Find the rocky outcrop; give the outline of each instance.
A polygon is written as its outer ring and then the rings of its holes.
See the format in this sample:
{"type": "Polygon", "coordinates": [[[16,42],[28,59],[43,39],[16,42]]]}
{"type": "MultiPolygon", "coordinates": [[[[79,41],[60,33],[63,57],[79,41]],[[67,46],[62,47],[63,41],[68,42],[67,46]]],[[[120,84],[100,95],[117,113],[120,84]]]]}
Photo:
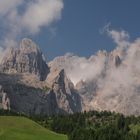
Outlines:
{"type": "Polygon", "coordinates": [[[5,110],[10,110],[10,100],[7,94],[7,93],[4,92],[2,87],[0,84],[0,108],[4,109],[5,110]]]}
{"type": "Polygon", "coordinates": [[[20,75],[14,74],[0,74],[0,83],[2,86],[5,92],[1,92],[0,96],[1,98],[1,102],[0,104],[1,108],[6,109],[10,109],[15,111],[24,113],[30,115],[36,114],[39,115],[44,115],[63,114],[72,113],[81,111],[81,104],[79,95],[75,92],[75,90],[70,88],[71,85],[67,81],[64,71],[60,71],[60,72],[56,77],[55,81],[52,88],[47,87],[47,83],[46,86],[43,81],[38,81],[38,83],[37,87],[32,86],[28,84],[28,85],[24,83],[21,79],[24,78],[20,75]],[[42,86],[39,85],[43,84],[42,85],[42,86]]]}
{"type": "Polygon", "coordinates": [[[49,69],[44,59],[43,58],[42,53],[35,43],[31,40],[29,39],[23,39],[20,44],[20,48],[9,48],[6,53],[1,63],[2,68],[3,72],[8,73],[29,73],[34,74],[38,76],[40,80],[45,80],[48,74],[49,70],[49,69]]]}
{"type": "Polygon", "coordinates": [[[80,112],[82,109],[81,103],[81,99],[79,95],[74,88],[74,86],[72,82],[68,79],[64,70],[63,69],[61,70],[56,70],[52,72],[48,75],[47,84],[48,82],[51,87],[52,87],[52,91],[51,91],[55,96],[58,107],[64,112],[72,113],[76,112],[80,112]]]}

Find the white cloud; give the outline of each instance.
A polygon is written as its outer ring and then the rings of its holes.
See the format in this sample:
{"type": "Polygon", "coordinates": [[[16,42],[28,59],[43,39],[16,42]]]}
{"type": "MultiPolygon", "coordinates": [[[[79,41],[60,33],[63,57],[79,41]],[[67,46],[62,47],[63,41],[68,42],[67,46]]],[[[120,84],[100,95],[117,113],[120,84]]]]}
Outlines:
{"type": "Polygon", "coordinates": [[[63,0],[34,0],[30,1],[24,0],[7,0],[3,1],[0,1],[0,19],[6,21],[10,24],[6,24],[7,29],[8,28],[16,25],[16,28],[20,28],[21,30],[21,31],[25,29],[27,31],[28,31],[33,34],[39,31],[40,31],[41,27],[45,26],[49,26],[51,23],[60,19],[61,19],[61,15],[64,4],[63,5],[63,0]],[[21,6],[24,10],[21,12],[20,10],[21,6]],[[19,7],[20,5],[20,9],[19,7]]]}
{"type": "Polygon", "coordinates": [[[3,16],[7,14],[16,8],[18,7],[16,6],[18,6],[24,1],[22,0],[1,0],[0,3],[0,16],[3,16]]]}
{"type": "Polygon", "coordinates": [[[119,32],[120,31],[112,30],[108,30],[107,34],[108,32],[108,34],[114,41],[119,47],[127,47],[129,44],[129,40],[128,42],[129,36],[129,34],[127,32],[123,31],[123,30],[119,32]]]}
{"type": "Polygon", "coordinates": [[[111,23],[109,23],[104,27],[102,32],[106,32],[109,36],[109,38],[110,36],[117,45],[117,47],[123,48],[127,48],[128,45],[129,47],[129,38],[130,38],[129,34],[125,31],[123,30],[119,31],[112,29],[111,29],[110,25],[111,27],[111,23]]]}
{"type": "Polygon", "coordinates": [[[24,15],[23,16],[21,21],[23,26],[31,31],[31,33],[34,33],[39,31],[40,29],[40,27],[44,26],[48,26],[53,22],[59,20],[61,17],[61,12],[63,8],[63,1],[61,0],[38,0],[35,2],[31,2],[28,6],[24,15]]]}
{"type": "Polygon", "coordinates": [[[38,33],[41,29],[43,27],[47,27],[51,25],[54,22],[61,19],[61,16],[64,5],[63,0],[30,0],[32,1],[26,0],[6,0],[2,1],[2,0],[0,2],[0,19],[1,25],[0,25],[3,29],[5,33],[4,37],[2,38],[11,38],[15,39],[17,36],[21,36],[25,33],[29,35],[30,34],[32,35],[38,33]]]}

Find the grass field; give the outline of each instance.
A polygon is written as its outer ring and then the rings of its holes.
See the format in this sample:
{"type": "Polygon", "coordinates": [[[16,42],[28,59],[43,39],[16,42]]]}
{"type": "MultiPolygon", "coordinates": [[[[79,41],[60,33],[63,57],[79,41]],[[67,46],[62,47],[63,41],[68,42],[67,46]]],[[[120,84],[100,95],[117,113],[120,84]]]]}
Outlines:
{"type": "Polygon", "coordinates": [[[5,116],[1,116],[0,119],[0,140],[68,140],[67,137],[67,136],[55,133],[51,131],[46,129],[34,122],[26,118],[22,117],[5,116]]]}

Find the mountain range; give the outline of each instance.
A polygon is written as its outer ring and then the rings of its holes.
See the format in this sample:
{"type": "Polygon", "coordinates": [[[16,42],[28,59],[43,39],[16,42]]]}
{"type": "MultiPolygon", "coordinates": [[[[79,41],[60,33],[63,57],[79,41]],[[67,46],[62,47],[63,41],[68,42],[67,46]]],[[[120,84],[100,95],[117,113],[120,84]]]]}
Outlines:
{"type": "Polygon", "coordinates": [[[140,115],[140,69],[139,60],[140,62],[140,47],[138,47],[139,42],[136,42],[127,48],[117,48],[110,52],[100,51],[88,58],[82,57],[77,56],[69,53],[63,56],[57,57],[48,64],[46,60],[40,49],[32,40],[25,38],[20,43],[19,47],[8,47],[0,63],[0,108],[7,110],[11,109],[12,110],[30,115],[30,114],[43,115],[63,114],[79,112],[92,110],[96,110],[103,111],[101,110],[113,111],[121,113],[125,115],[140,115]]]}

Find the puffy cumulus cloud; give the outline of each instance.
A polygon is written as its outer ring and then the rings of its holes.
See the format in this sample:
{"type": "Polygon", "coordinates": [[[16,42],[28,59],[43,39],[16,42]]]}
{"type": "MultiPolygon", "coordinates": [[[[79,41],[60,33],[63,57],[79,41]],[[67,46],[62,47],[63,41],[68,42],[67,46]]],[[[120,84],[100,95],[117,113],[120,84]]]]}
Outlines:
{"type": "Polygon", "coordinates": [[[40,31],[41,27],[45,26],[49,26],[52,22],[59,20],[61,18],[61,14],[64,4],[63,5],[63,0],[34,0],[30,1],[24,0],[6,0],[0,2],[0,19],[8,22],[6,25],[7,28],[12,26],[17,28],[23,31],[24,29],[30,33],[34,34],[35,33],[39,31],[40,31]],[[24,10],[21,10],[22,9],[24,10]]]}
{"type": "Polygon", "coordinates": [[[108,30],[107,32],[108,34],[114,41],[119,47],[127,47],[129,44],[129,40],[128,42],[129,36],[129,34],[127,32],[123,31],[123,30],[119,32],[120,31],[112,30],[108,30]]]}
{"type": "Polygon", "coordinates": [[[28,6],[24,15],[23,16],[21,21],[22,21],[23,26],[31,31],[31,33],[34,33],[39,31],[41,26],[46,26],[50,25],[53,21],[56,21],[60,19],[61,17],[61,12],[63,8],[63,1],[61,0],[37,0],[36,2],[32,1],[28,6]]]}

